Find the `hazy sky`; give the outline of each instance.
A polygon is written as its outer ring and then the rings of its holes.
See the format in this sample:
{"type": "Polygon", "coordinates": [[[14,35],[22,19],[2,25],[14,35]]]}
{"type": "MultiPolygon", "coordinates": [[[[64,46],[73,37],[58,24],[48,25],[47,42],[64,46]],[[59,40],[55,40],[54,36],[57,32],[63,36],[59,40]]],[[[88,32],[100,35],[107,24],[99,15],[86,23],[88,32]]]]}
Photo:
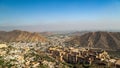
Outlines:
{"type": "Polygon", "coordinates": [[[0,0],[0,30],[5,30],[7,31],[17,29],[32,31],[53,31],[72,30],[120,30],[120,0],[0,0]]]}

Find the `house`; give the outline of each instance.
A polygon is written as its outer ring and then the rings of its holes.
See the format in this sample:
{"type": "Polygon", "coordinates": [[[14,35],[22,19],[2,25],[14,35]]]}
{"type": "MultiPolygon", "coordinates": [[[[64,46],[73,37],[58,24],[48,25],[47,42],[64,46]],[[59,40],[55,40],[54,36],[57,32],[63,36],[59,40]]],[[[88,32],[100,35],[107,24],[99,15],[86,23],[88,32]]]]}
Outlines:
{"type": "Polygon", "coordinates": [[[3,48],[8,46],[5,44],[0,44],[0,48],[3,48]]]}
{"type": "Polygon", "coordinates": [[[115,64],[116,68],[120,68],[120,59],[116,61],[115,64]]]}

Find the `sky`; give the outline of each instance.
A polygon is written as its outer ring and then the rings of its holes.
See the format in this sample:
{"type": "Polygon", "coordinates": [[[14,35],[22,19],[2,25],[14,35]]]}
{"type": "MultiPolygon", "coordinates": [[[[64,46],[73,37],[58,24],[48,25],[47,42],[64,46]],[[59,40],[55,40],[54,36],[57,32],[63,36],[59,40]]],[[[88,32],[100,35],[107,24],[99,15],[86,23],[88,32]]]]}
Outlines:
{"type": "Polygon", "coordinates": [[[86,30],[120,30],[120,0],[0,0],[0,30],[8,31],[13,30],[17,30],[15,29],[21,30],[37,32],[46,31],[66,31],[75,30],[79,31],[86,30]]]}

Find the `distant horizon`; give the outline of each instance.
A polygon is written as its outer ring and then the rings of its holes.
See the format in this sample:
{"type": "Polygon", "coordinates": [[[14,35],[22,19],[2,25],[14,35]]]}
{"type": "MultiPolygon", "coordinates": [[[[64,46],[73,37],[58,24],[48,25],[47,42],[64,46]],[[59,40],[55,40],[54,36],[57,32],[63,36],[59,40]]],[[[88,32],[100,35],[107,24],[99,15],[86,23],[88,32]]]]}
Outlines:
{"type": "Polygon", "coordinates": [[[53,32],[58,33],[64,33],[77,32],[100,32],[98,31],[107,32],[120,32],[120,30],[68,30],[58,31],[60,30],[56,31],[35,31],[23,30],[18,29],[15,29],[11,30],[0,30],[1,31],[9,32],[12,31],[18,31],[16,30],[21,31],[34,32],[40,33],[38,32],[42,33],[43,32],[52,32],[55,33],[53,32]]]}
{"type": "Polygon", "coordinates": [[[87,30],[111,30],[115,31],[120,30],[120,0],[0,0],[0,30],[6,31],[17,30],[15,29],[28,31],[32,32],[36,32],[55,31],[69,31],[74,30],[78,31],[87,30]]]}

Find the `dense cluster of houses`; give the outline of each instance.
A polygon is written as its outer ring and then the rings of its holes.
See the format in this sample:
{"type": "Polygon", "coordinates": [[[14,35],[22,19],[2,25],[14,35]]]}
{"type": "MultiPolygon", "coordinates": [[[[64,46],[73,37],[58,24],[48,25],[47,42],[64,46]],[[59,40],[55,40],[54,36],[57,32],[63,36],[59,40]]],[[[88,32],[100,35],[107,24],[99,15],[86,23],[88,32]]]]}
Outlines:
{"type": "MultiPolygon", "coordinates": [[[[117,58],[111,58],[111,57],[108,53],[107,51],[101,49],[89,48],[81,48],[83,47],[76,48],[72,47],[58,46],[49,46],[48,49],[43,52],[43,55],[40,50],[41,50],[41,48],[47,47],[44,45],[42,46],[41,44],[33,43],[10,43],[8,44],[0,44],[0,56],[4,59],[6,63],[9,62],[11,62],[8,64],[13,64],[15,68],[16,67],[27,67],[27,68],[31,67],[36,68],[42,65],[44,66],[48,66],[48,68],[54,68],[58,66],[58,67],[61,66],[61,62],[64,62],[70,64],[74,64],[72,65],[76,64],[89,65],[97,64],[95,65],[101,65],[108,66],[113,68],[117,67],[115,68],[120,68],[120,60],[119,58],[115,59],[117,58]],[[45,59],[41,59],[45,53],[47,55],[49,56],[45,59]],[[50,59],[48,57],[52,58],[53,59],[55,59],[55,61],[48,61],[50,59]],[[57,62],[57,61],[60,63],[59,65],[57,62]],[[47,59],[48,59],[47,61],[46,59],[47,59]]],[[[65,65],[63,64],[62,64],[63,66],[65,65]]],[[[1,57],[0,59],[1,61],[1,57]]]]}
{"type": "Polygon", "coordinates": [[[95,49],[83,48],[79,48],[67,47],[58,46],[54,47],[50,47],[48,50],[48,53],[55,58],[62,62],[66,62],[72,64],[79,64],[77,63],[82,64],[89,64],[87,65],[95,64],[99,65],[112,66],[110,65],[118,67],[120,66],[120,63],[117,62],[120,60],[116,59],[110,58],[109,54],[104,50],[99,49],[95,49]]]}

